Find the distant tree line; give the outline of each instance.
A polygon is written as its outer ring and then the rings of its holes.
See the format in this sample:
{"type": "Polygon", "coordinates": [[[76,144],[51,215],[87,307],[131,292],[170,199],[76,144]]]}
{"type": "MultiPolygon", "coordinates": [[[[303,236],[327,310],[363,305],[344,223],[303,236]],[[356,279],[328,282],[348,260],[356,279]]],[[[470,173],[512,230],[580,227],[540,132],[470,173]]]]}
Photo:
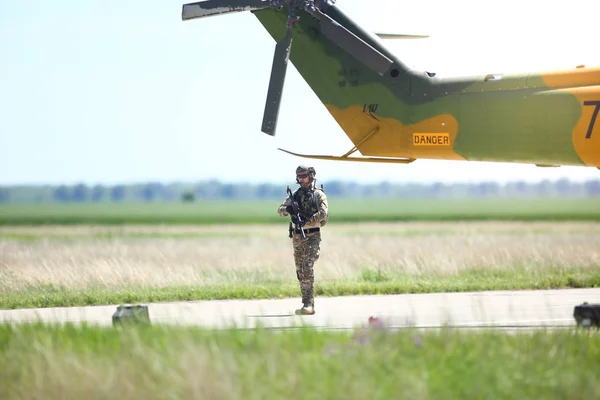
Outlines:
{"type": "MultiPolygon", "coordinates": [[[[256,184],[230,183],[212,180],[193,183],[168,183],[152,182],[131,184],[103,185],[87,185],[82,183],[73,185],[22,185],[0,186],[0,203],[89,203],[112,202],[192,202],[206,200],[245,200],[280,199],[285,197],[285,183],[264,183],[256,184]]],[[[428,184],[382,182],[370,184],[362,184],[337,180],[323,182],[325,191],[329,197],[364,198],[384,198],[389,197],[416,198],[510,197],[557,197],[579,197],[600,196],[600,179],[574,183],[566,178],[555,181],[546,180],[534,183],[519,181],[504,184],[493,182],[467,183],[444,183],[440,182],[428,184]]],[[[293,183],[289,183],[292,188],[297,186],[293,183]]]]}

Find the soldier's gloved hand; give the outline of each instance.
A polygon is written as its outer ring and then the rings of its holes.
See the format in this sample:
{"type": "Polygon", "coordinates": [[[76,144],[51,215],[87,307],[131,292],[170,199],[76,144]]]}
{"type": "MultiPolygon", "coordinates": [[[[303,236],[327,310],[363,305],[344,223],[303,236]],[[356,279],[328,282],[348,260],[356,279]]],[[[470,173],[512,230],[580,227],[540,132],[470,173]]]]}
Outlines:
{"type": "Polygon", "coordinates": [[[316,222],[317,220],[317,214],[313,214],[306,222],[306,224],[311,224],[316,222]]]}

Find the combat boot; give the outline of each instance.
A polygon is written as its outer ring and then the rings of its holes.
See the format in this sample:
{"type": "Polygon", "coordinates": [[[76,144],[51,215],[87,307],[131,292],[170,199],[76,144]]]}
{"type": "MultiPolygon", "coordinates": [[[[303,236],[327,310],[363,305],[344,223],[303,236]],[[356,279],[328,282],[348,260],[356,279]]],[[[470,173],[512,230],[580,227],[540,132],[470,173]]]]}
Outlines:
{"type": "Polygon", "coordinates": [[[314,315],[315,313],[314,307],[314,303],[305,303],[302,308],[295,311],[295,314],[298,315],[314,315]]]}

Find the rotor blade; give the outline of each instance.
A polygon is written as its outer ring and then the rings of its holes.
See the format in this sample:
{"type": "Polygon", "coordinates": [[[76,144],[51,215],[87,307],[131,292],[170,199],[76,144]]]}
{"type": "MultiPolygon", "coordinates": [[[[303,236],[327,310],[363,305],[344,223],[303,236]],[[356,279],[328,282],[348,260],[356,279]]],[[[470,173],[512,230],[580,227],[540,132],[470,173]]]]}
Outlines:
{"type": "Polygon", "coordinates": [[[188,20],[197,18],[208,17],[226,13],[235,12],[251,11],[258,10],[269,7],[269,0],[206,0],[206,1],[184,4],[182,8],[182,20],[188,20]]]}
{"type": "Polygon", "coordinates": [[[375,49],[367,43],[325,14],[316,9],[317,18],[321,21],[321,32],[349,53],[375,71],[382,76],[388,70],[393,61],[375,49]]]}
{"type": "Polygon", "coordinates": [[[428,35],[406,34],[383,33],[382,33],[375,33],[379,38],[384,39],[419,39],[426,38],[430,37],[428,35]]]}
{"type": "Polygon", "coordinates": [[[292,26],[288,25],[285,37],[277,43],[274,55],[270,80],[268,90],[261,131],[274,137],[276,129],[280,105],[285,79],[288,62],[290,54],[293,35],[292,26]]]}

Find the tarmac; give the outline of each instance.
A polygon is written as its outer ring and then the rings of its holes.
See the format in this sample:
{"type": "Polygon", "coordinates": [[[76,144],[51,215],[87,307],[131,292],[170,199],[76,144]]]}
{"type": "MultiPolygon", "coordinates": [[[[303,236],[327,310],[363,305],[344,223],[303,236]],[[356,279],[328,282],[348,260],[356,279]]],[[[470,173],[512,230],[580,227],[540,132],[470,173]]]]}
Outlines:
{"type": "MultiPolygon", "coordinates": [[[[148,306],[150,320],[153,325],[164,324],[193,325],[211,329],[263,327],[282,330],[308,326],[323,330],[344,330],[364,326],[371,317],[376,317],[391,329],[413,328],[424,329],[451,327],[464,329],[473,328],[491,328],[511,331],[544,328],[553,329],[575,327],[574,307],[583,303],[600,303],[600,289],[566,289],[562,290],[537,290],[381,295],[330,297],[316,297],[315,302],[316,315],[297,316],[293,311],[301,306],[300,298],[263,300],[214,300],[141,304],[148,306]]],[[[9,323],[40,321],[48,323],[69,323],[95,325],[112,325],[112,317],[118,305],[101,306],[0,310],[0,322],[9,323]]]]}

